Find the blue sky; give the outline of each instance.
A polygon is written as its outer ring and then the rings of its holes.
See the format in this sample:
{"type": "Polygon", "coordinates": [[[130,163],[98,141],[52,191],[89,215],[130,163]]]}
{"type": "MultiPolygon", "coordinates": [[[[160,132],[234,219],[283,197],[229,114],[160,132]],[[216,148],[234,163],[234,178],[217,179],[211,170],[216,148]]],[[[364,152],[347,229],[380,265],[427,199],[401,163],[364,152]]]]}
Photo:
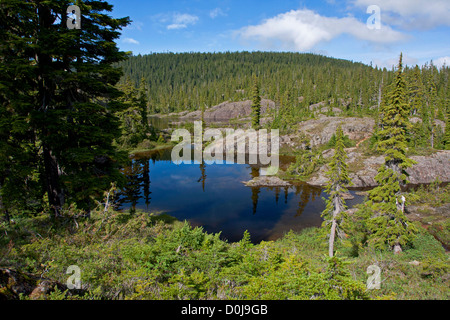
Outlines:
{"type": "Polygon", "coordinates": [[[124,29],[118,44],[121,50],[131,51],[135,54],[144,54],[154,52],[212,52],[235,51],[284,51],[309,52],[391,68],[397,62],[399,54],[403,52],[405,61],[408,65],[423,64],[432,60],[435,65],[450,64],[450,0],[281,0],[277,1],[255,0],[169,0],[165,1],[143,0],[108,0],[114,6],[113,17],[129,16],[133,22],[130,26],[124,29]]]}

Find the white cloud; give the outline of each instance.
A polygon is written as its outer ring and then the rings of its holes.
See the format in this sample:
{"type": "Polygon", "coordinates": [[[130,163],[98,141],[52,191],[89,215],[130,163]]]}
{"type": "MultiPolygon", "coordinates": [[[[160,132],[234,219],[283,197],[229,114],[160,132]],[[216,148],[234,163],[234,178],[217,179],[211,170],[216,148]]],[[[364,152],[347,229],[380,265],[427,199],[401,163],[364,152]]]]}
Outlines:
{"type": "Polygon", "coordinates": [[[167,27],[168,30],[181,29],[187,28],[190,25],[194,25],[199,19],[197,16],[186,14],[175,13],[173,16],[171,22],[173,22],[169,25],[167,27]]]}
{"type": "Polygon", "coordinates": [[[433,64],[439,68],[443,66],[445,64],[446,67],[450,66],[450,56],[444,56],[446,57],[441,57],[435,60],[433,60],[433,64]]]}
{"type": "Polygon", "coordinates": [[[366,8],[371,5],[375,4],[379,6],[381,10],[381,14],[382,22],[408,29],[429,29],[441,25],[450,26],[450,0],[394,0],[350,0],[356,7],[366,8]]]}
{"type": "Polygon", "coordinates": [[[209,14],[212,19],[214,19],[219,16],[226,16],[226,15],[221,8],[216,8],[212,10],[211,10],[209,14]]]}
{"type": "Polygon", "coordinates": [[[365,40],[376,44],[393,43],[406,39],[405,35],[390,28],[384,24],[380,30],[370,30],[365,23],[359,21],[353,17],[338,18],[322,16],[308,9],[302,10],[293,10],[286,13],[280,14],[264,21],[260,25],[246,27],[238,31],[238,35],[245,40],[255,40],[260,42],[263,46],[271,48],[281,46],[285,49],[290,49],[306,51],[311,49],[321,42],[329,41],[343,34],[349,34],[360,40],[365,40]]]}
{"type": "MultiPolygon", "coordinates": [[[[381,57],[374,58],[372,61],[374,67],[377,66],[380,68],[386,68],[390,70],[397,67],[399,62],[399,55],[397,56],[381,57]]],[[[408,54],[403,53],[402,61],[404,66],[414,67],[415,65],[420,64],[419,60],[415,57],[407,55],[408,54]]]]}
{"type": "Polygon", "coordinates": [[[125,43],[138,45],[140,44],[139,41],[136,40],[132,38],[124,38],[122,41],[125,43]]]}

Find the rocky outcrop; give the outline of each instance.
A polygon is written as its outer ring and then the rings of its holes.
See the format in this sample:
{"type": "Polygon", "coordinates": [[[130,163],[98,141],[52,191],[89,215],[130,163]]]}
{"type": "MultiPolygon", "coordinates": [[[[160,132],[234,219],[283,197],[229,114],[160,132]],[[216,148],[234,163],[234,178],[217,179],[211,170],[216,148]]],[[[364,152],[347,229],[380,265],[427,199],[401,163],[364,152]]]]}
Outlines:
{"type": "Polygon", "coordinates": [[[224,154],[232,153],[234,154],[239,153],[243,154],[264,155],[270,155],[272,151],[272,146],[276,147],[276,139],[272,139],[272,135],[270,130],[265,133],[262,133],[258,131],[247,132],[247,130],[236,130],[228,136],[226,134],[226,129],[216,129],[220,131],[222,136],[207,145],[206,150],[210,150],[212,152],[218,152],[224,154]],[[260,143],[264,138],[268,144],[260,143]]]}
{"type": "Polygon", "coordinates": [[[409,175],[409,180],[411,184],[426,184],[434,182],[438,178],[442,182],[450,182],[450,151],[440,151],[428,156],[414,156],[410,157],[418,163],[406,170],[409,175]]]}
{"type": "MultiPolygon", "coordinates": [[[[224,102],[216,106],[212,107],[208,109],[204,112],[204,119],[211,121],[222,121],[234,119],[243,118],[251,116],[251,110],[252,100],[245,100],[247,101],[229,102],[224,102]]],[[[264,115],[270,109],[275,108],[275,103],[271,100],[265,99],[261,99],[261,115],[264,115]]],[[[181,116],[180,119],[188,119],[197,120],[201,118],[201,111],[197,110],[198,111],[191,112],[181,116]]]]}
{"type": "Polygon", "coordinates": [[[352,140],[359,141],[367,138],[372,135],[375,123],[372,118],[358,118],[354,117],[350,118],[338,117],[330,117],[322,116],[318,119],[315,119],[302,122],[299,126],[299,133],[303,133],[309,138],[311,147],[322,145],[328,143],[333,135],[336,131],[337,128],[341,123],[343,132],[352,140]]]}
{"type": "MultiPolygon", "coordinates": [[[[437,178],[442,182],[450,182],[450,151],[440,151],[428,156],[412,156],[411,159],[418,162],[406,171],[409,175],[408,179],[411,184],[428,184],[434,182],[437,178]]],[[[355,188],[373,187],[377,186],[375,179],[379,166],[384,163],[384,157],[380,156],[365,157],[355,150],[355,148],[346,149],[348,157],[349,175],[355,188]]],[[[325,165],[307,182],[315,186],[324,186],[328,182],[325,174],[328,169],[325,165]]],[[[332,156],[332,152],[326,152],[326,157],[332,156]]]]}
{"type": "Polygon", "coordinates": [[[256,177],[253,179],[249,181],[243,182],[246,186],[251,187],[282,187],[291,186],[291,184],[275,176],[259,176],[261,177],[256,177]]]}

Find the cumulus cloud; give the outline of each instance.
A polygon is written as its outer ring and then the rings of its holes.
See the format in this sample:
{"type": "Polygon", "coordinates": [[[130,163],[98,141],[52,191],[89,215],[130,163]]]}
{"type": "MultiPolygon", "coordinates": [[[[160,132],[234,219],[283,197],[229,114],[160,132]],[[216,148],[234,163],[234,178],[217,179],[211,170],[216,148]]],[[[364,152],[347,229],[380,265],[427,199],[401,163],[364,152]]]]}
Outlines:
{"type": "Polygon", "coordinates": [[[306,9],[301,10],[292,10],[286,13],[280,14],[272,18],[265,20],[261,24],[253,26],[248,26],[238,31],[238,35],[244,40],[254,40],[260,42],[263,46],[271,48],[281,46],[285,49],[291,49],[303,51],[309,50],[321,42],[329,41],[343,34],[349,34],[360,40],[364,40],[378,44],[393,43],[406,39],[405,35],[384,25],[378,30],[370,30],[365,23],[359,21],[353,17],[338,18],[321,16],[313,11],[306,9]]]}
{"type": "Polygon", "coordinates": [[[433,60],[433,64],[439,68],[445,65],[446,67],[450,66],[450,56],[444,56],[446,57],[441,57],[435,60],[433,60]]]}
{"type": "Polygon", "coordinates": [[[124,38],[123,41],[125,43],[138,45],[140,44],[139,41],[136,40],[132,38],[124,38]]]}
{"type": "Polygon", "coordinates": [[[186,14],[175,13],[173,16],[171,21],[172,23],[167,26],[167,30],[182,29],[186,28],[190,25],[194,25],[199,19],[197,16],[186,14]]]}
{"type": "Polygon", "coordinates": [[[450,26],[450,0],[384,0],[350,0],[354,5],[361,8],[365,8],[371,5],[375,4],[380,7],[382,15],[382,21],[387,24],[401,27],[407,29],[428,29],[439,26],[450,26]]]}

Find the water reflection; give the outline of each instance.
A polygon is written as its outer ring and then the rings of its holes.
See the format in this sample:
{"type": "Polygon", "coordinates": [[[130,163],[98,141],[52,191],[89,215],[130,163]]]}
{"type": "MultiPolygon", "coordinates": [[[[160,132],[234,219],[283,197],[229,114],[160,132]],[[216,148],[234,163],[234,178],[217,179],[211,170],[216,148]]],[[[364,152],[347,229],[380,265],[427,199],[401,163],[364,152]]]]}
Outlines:
{"type": "MultiPolygon", "coordinates": [[[[201,226],[209,233],[221,233],[222,238],[232,241],[240,241],[245,230],[249,231],[254,243],[264,240],[275,240],[290,230],[299,231],[307,227],[319,227],[322,222],[320,215],[326,205],[322,198],[327,196],[321,189],[300,183],[289,187],[247,187],[242,183],[260,175],[260,171],[257,165],[226,164],[220,165],[209,165],[202,163],[175,165],[171,160],[171,149],[167,149],[133,156],[131,167],[124,168],[123,173],[127,178],[127,184],[119,196],[119,203],[122,209],[141,210],[152,212],[165,212],[181,220],[189,220],[192,225],[201,226]]],[[[356,196],[355,200],[346,203],[350,206],[360,201],[362,197],[356,196]]],[[[289,159],[280,158],[283,167],[289,159]]]]}

